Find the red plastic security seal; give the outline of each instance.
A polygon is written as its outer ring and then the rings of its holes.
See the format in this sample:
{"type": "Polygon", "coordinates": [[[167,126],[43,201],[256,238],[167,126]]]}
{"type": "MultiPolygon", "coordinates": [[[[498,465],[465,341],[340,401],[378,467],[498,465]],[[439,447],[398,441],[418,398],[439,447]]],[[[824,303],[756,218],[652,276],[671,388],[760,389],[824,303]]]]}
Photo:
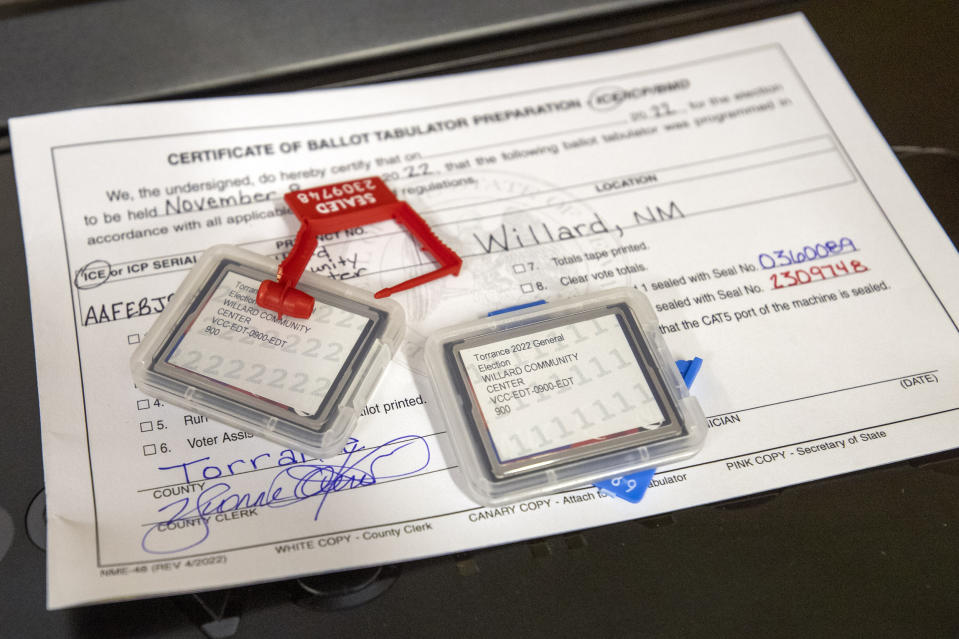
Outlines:
{"type": "Polygon", "coordinates": [[[299,220],[301,225],[290,253],[277,269],[277,281],[264,280],[259,287],[257,302],[260,306],[274,311],[279,315],[307,318],[311,315],[315,300],[309,295],[295,288],[318,243],[317,236],[391,219],[409,231],[424,251],[428,252],[439,265],[438,269],[376,292],[375,298],[382,298],[417,286],[446,275],[458,275],[462,265],[462,259],[436,236],[425,221],[405,201],[399,201],[379,177],[359,179],[286,193],[284,199],[299,220]]]}

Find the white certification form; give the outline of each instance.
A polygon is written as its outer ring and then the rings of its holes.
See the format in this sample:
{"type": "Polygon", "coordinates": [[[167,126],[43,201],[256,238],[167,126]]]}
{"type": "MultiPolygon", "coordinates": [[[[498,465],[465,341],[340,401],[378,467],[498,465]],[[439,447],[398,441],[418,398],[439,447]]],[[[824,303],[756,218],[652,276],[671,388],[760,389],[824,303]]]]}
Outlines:
{"type": "MultiPolygon", "coordinates": [[[[650,515],[913,457],[959,446],[959,258],[803,16],[793,16],[640,48],[511,68],[393,84],[295,94],[101,108],[15,119],[11,128],[29,273],[37,359],[48,521],[48,604],[50,608],[269,580],[442,554],[650,515]],[[150,398],[133,386],[128,358],[203,249],[229,242],[282,260],[298,227],[280,197],[288,190],[380,174],[464,260],[463,272],[394,296],[409,316],[408,340],[388,371],[342,455],[315,460],[150,398]],[[479,508],[458,489],[458,471],[424,371],[422,344],[431,332],[505,306],[624,285],[645,291],[658,311],[664,337],[677,358],[703,357],[705,365],[693,388],[711,424],[702,453],[674,468],[661,468],[641,504],[605,497],[591,487],[497,508],[479,508]]],[[[375,291],[433,269],[426,256],[395,224],[385,223],[323,237],[310,270],[375,291]]],[[[586,350],[579,350],[581,376],[601,375],[586,350]]],[[[262,379],[283,399],[296,379],[262,379]]],[[[324,348],[304,333],[295,348],[324,348]]]]}

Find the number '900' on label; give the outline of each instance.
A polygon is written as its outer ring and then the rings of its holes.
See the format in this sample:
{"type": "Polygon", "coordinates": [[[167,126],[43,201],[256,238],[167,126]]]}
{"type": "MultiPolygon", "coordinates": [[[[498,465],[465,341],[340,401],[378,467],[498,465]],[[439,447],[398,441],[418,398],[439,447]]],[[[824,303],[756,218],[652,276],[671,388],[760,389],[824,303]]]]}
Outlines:
{"type": "Polygon", "coordinates": [[[493,453],[499,463],[505,464],[533,456],[610,439],[624,434],[658,428],[664,421],[664,414],[615,313],[592,318],[463,349],[459,353],[474,403],[484,421],[493,453]]]}
{"type": "Polygon", "coordinates": [[[316,414],[369,322],[369,318],[338,307],[317,302],[309,319],[282,317],[255,304],[259,280],[236,272],[227,272],[195,314],[192,322],[166,358],[167,363],[219,383],[292,409],[303,416],[316,414]]]}

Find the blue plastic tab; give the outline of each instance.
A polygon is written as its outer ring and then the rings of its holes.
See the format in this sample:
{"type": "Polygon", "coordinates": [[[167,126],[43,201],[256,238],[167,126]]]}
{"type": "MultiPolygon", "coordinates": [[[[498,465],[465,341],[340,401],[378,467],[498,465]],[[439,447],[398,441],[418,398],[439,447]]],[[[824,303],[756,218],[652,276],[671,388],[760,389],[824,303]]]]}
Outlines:
{"type": "Polygon", "coordinates": [[[637,503],[641,501],[655,473],[655,468],[642,471],[594,483],[595,486],[604,492],[632,503],[637,503]]]}
{"type": "Polygon", "coordinates": [[[687,387],[690,388],[693,382],[701,369],[703,362],[702,358],[696,357],[692,360],[677,360],[676,363],[687,387]]]}
{"type": "Polygon", "coordinates": [[[487,316],[490,317],[502,314],[524,309],[539,305],[546,304],[546,300],[539,300],[523,304],[512,306],[488,312],[487,316]]]}
{"type": "MultiPolygon", "coordinates": [[[[598,482],[594,485],[602,491],[630,502],[637,503],[641,501],[655,473],[655,469],[649,469],[639,472],[598,482]]],[[[676,364],[687,386],[690,387],[701,369],[703,362],[702,358],[696,357],[692,360],[677,360],[676,364]]]]}

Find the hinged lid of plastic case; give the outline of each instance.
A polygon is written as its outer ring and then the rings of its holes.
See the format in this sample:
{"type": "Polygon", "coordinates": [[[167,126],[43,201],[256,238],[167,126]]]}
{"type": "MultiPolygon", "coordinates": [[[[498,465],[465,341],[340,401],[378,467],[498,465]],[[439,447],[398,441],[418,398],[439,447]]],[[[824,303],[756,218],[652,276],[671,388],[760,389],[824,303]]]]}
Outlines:
{"type": "Polygon", "coordinates": [[[690,395],[658,330],[658,321],[646,297],[633,289],[619,288],[490,318],[443,330],[431,337],[426,346],[427,364],[470,495],[479,502],[492,505],[520,500],[670,463],[689,457],[702,448],[707,424],[697,401],[690,395]]]}
{"type": "Polygon", "coordinates": [[[298,287],[317,300],[311,316],[303,319],[281,316],[256,304],[256,294],[261,282],[275,273],[276,261],[232,246],[220,245],[206,251],[175,294],[173,303],[164,311],[135,352],[131,362],[134,379],[141,391],[274,441],[319,456],[338,452],[345,444],[359,414],[404,336],[405,318],[402,308],[394,301],[374,299],[371,293],[321,276],[305,273],[298,287]]]}

